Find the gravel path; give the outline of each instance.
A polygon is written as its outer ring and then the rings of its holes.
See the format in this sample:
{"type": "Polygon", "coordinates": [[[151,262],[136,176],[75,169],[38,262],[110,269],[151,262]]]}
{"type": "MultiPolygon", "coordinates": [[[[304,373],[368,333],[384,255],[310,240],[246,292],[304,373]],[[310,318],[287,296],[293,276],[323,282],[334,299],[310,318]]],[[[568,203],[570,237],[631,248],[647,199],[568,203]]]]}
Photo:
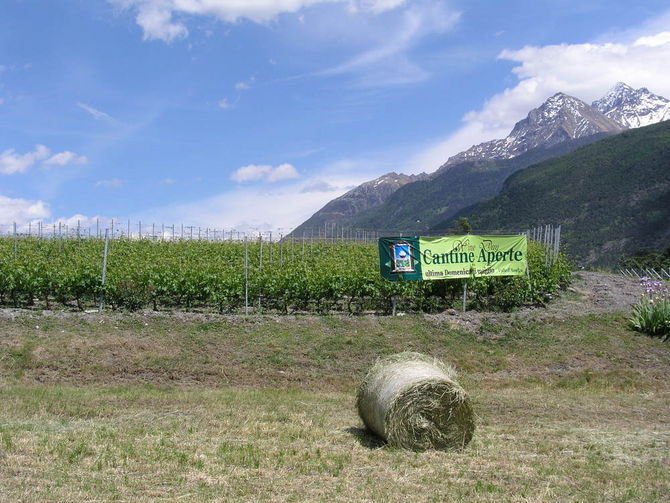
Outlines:
{"type": "Polygon", "coordinates": [[[638,280],[613,274],[590,272],[581,272],[574,275],[573,284],[565,295],[546,310],[559,313],[566,312],[573,314],[585,314],[605,312],[624,312],[629,311],[631,307],[640,297],[643,291],[638,280]]]}

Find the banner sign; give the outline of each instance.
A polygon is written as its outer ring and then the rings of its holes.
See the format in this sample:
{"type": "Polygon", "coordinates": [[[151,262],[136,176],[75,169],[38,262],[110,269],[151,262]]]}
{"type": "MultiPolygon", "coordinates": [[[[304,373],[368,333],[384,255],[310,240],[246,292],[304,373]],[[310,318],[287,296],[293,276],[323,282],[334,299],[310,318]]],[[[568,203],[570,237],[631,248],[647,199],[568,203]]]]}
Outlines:
{"type": "Polygon", "coordinates": [[[463,235],[445,237],[379,238],[380,269],[382,277],[389,280],[428,280],[491,276],[504,276],[525,275],[527,267],[527,235],[501,236],[487,236],[463,235]]]}

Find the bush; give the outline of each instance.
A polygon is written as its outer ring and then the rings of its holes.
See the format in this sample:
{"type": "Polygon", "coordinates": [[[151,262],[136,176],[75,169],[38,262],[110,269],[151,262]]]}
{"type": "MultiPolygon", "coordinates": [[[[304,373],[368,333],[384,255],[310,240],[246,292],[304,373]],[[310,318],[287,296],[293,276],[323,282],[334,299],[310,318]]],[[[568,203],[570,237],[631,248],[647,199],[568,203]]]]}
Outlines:
{"type": "Polygon", "coordinates": [[[545,249],[540,245],[533,242],[528,242],[528,275],[524,276],[504,277],[481,277],[468,279],[468,289],[473,297],[471,308],[507,311],[526,305],[544,305],[556,295],[558,291],[567,287],[571,279],[571,270],[565,256],[561,255],[551,263],[546,262],[545,249]]]}
{"type": "Polygon", "coordinates": [[[622,258],[620,262],[622,267],[636,269],[661,269],[670,268],[670,246],[662,252],[642,250],[637,251],[633,256],[622,258]]]}
{"type": "Polygon", "coordinates": [[[630,321],[634,329],[640,332],[653,336],[660,337],[665,340],[670,336],[670,297],[668,293],[668,289],[662,281],[652,280],[647,277],[642,277],[641,284],[645,290],[643,296],[634,307],[630,321]]]}

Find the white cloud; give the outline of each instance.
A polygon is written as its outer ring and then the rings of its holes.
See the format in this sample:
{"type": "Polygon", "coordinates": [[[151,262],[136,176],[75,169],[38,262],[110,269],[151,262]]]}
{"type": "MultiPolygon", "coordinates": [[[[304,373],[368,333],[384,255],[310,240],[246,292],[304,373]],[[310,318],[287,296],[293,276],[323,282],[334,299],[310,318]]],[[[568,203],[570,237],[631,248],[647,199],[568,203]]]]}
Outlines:
{"type": "Polygon", "coordinates": [[[394,9],[406,3],[408,0],[362,0],[359,2],[363,8],[371,11],[375,13],[380,13],[389,10],[394,9]]]}
{"type": "MultiPolygon", "coordinates": [[[[361,87],[374,87],[414,83],[427,79],[430,73],[410,59],[409,52],[428,36],[445,32],[458,21],[460,14],[454,11],[443,0],[246,0],[107,0],[112,3],[136,13],[136,21],[142,27],[145,40],[161,40],[169,43],[179,38],[188,36],[188,23],[196,16],[212,17],[227,23],[234,23],[242,19],[266,25],[281,14],[298,14],[297,18],[302,24],[300,41],[311,37],[320,41],[328,40],[341,46],[355,47],[361,53],[339,65],[310,75],[336,75],[353,74],[358,76],[355,84],[361,87]],[[326,4],[343,6],[336,15],[331,8],[327,16],[316,15],[308,17],[299,12],[307,8],[326,4]]],[[[254,83],[253,79],[236,83],[237,91],[247,90],[254,83]]],[[[232,108],[226,100],[222,100],[221,108],[232,108]]]]}
{"type": "Polygon", "coordinates": [[[290,164],[285,163],[278,166],[270,171],[267,176],[267,181],[271,183],[283,180],[294,179],[299,178],[299,175],[295,167],[290,164]]]}
{"type": "Polygon", "coordinates": [[[43,145],[36,145],[35,150],[24,154],[17,154],[14,149],[8,149],[0,153],[0,174],[10,175],[16,173],[21,173],[25,172],[37,162],[47,158],[51,151],[43,145]]]}
{"type": "Polygon", "coordinates": [[[77,103],[77,106],[82,109],[89,113],[93,118],[97,120],[101,120],[109,122],[116,122],[114,118],[113,118],[108,114],[93,107],[84,103],[77,103]]]}
{"type": "MultiPolygon", "coordinates": [[[[428,72],[412,61],[409,55],[410,51],[425,37],[447,31],[455,25],[460,17],[460,13],[449,10],[443,2],[429,1],[418,2],[404,10],[392,21],[386,20],[381,27],[371,27],[369,31],[377,38],[373,43],[374,47],[361,53],[340,65],[318,72],[322,75],[359,74],[356,84],[362,87],[373,87],[413,83],[425,80],[429,76],[428,72]]],[[[399,6],[405,2],[390,2],[389,5],[399,6]]]]}
{"type": "Polygon", "coordinates": [[[30,200],[0,196],[0,225],[11,225],[15,223],[22,225],[34,220],[49,218],[51,214],[48,203],[41,201],[30,200]]]}
{"type": "Polygon", "coordinates": [[[218,107],[225,110],[229,110],[234,108],[237,101],[234,103],[230,103],[228,99],[226,98],[222,98],[218,103],[218,107]]]}
{"type": "Polygon", "coordinates": [[[647,36],[641,37],[635,41],[634,45],[638,46],[657,47],[668,44],[670,43],[670,32],[662,32],[652,36],[647,36]]]}
{"type": "Polygon", "coordinates": [[[339,188],[326,181],[318,179],[310,181],[301,188],[300,193],[319,192],[332,192],[338,190],[339,188]]]}
{"type": "Polygon", "coordinates": [[[341,3],[348,6],[351,13],[366,12],[378,14],[395,9],[406,3],[407,0],[248,0],[244,1],[218,0],[107,0],[111,3],[125,9],[131,9],[137,13],[136,18],[137,24],[142,27],[146,41],[154,39],[169,42],[188,35],[187,16],[211,16],[228,23],[233,23],[243,19],[262,24],[266,24],[281,14],[296,13],[305,8],[319,4],[341,3]]]}
{"type": "Polygon", "coordinates": [[[166,178],[162,180],[162,184],[167,185],[172,185],[176,183],[176,180],[172,178],[166,178]]]}
{"type": "Polygon", "coordinates": [[[43,165],[48,166],[54,165],[63,166],[71,164],[87,164],[89,161],[86,156],[82,156],[70,151],[66,151],[59,153],[52,156],[43,162],[43,165]]]}
{"type": "MultiPolygon", "coordinates": [[[[277,232],[280,228],[284,234],[296,227],[331,200],[340,196],[352,188],[374,177],[381,168],[372,157],[359,160],[350,160],[344,159],[322,167],[318,174],[306,181],[297,180],[277,186],[271,185],[262,185],[260,189],[256,186],[237,186],[233,189],[210,197],[181,204],[171,204],[132,216],[136,220],[194,225],[241,230],[273,230],[277,232]]],[[[268,170],[260,169],[262,173],[266,175],[268,170]]]]}
{"type": "MultiPolygon", "coordinates": [[[[70,231],[78,227],[82,229],[91,230],[94,235],[96,228],[104,233],[104,229],[110,226],[112,220],[108,217],[96,216],[88,216],[81,214],[75,214],[69,217],[61,217],[51,222],[45,223],[43,227],[53,226],[54,224],[68,227],[70,231]]],[[[125,227],[123,220],[115,219],[115,227],[125,227]]]]}
{"type": "Polygon", "coordinates": [[[249,188],[241,188],[201,200],[158,208],[137,217],[144,221],[181,222],[190,225],[197,225],[244,231],[248,231],[253,229],[267,231],[272,230],[286,234],[328,202],[344,193],[346,189],[338,188],[345,184],[330,181],[336,189],[328,191],[301,192],[302,184],[294,184],[271,191],[260,191],[249,188]]]}
{"type": "Polygon", "coordinates": [[[35,150],[24,154],[17,154],[14,149],[8,149],[0,153],[0,174],[10,175],[17,173],[24,173],[39,161],[43,161],[42,164],[44,167],[57,166],[63,166],[71,164],[84,164],[88,163],[88,158],[69,151],[62,152],[51,155],[50,149],[43,145],[36,145],[35,150]]]}
{"type": "Polygon", "coordinates": [[[259,180],[268,175],[272,171],[273,167],[269,165],[247,165],[239,168],[231,174],[230,178],[238,183],[242,183],[259,180]]]}
{"type": "Polygon", "coordinates": [[[18,232],[27,233],[29,229],[29,224],[32,224],[32,232],[36,234],[38,221],[42,223],[42,231],[46,236],[61,227],[64,234],[67,228],[71,232],[78,227],[84,232],[90,231],[94,234],[97,227],[104,233],[104,229],[110,227],[113,220],[115,228],[126,228],[126,220],[99,216],[88,216],[81,214],[75,214],[69,217],[53,218],[49,203],[39,200],[30,200],[19,198],[11,198],[0,195],[0,225],[5,227],[5,231],[13,229],[13,224],[16,223],[18,232]]]}
{"type": "Polygon", "coordinates": [[[468,113],[464,118],[464,125],[456,132],[422,149],[407,162],[406,172],[433,171],[446,161],[448,157],[481,142],[504,137],[510,132],[516,122],[524,118],[531,109],[535,108],[556,92],[565,92],[589,103],[601,97],[620,80],[635,88],[646,87],[651,91],[670,98],[670,73],[662,62],[670,61],[670,32],[666,32],[642,35],[629,42],[609,42],[551,45],[539,47],[529,46],[516,50],[503,50],[498,58],[519,63],[512,71],[518,77],[518,83],[489,99],[480,110],[468,113]]]}
{"type": "Polygon", "coordinates": [[[170,2],[156,1],[145,1],[140,4],[136,20],[139,25],[144,29],[144,40],[158,39],[169,42],[177,38],[188,36],[188,30],[184,24],[172,22],[173,10],[177,10],[176,6],[170,8],[170,2]]]}
{"type": "Polygon", "coordinates": [[[249,165],[239,168],[230,175],[231,180],[242,183],[253,181],[263,180],[267,182],[272,183],[283,180],[294,179],[300,177],[294,166],[285,163],[275,167],[268,165],[249,165]]]}
{"type": "MultiPolygon", "coordinates": [[[[575,95],[588,102],[600,97],[618,81],[625,82],[634,87],[647,87],[660,94],[670,94],[670,74],[660,61],[670,61],[670,31],[641,37],[631,43],[570,44],[552,45],[541,47],[528,46],[518,50],[505,50],[500,54],[500,58],[520,63],[512,72],[521,80],[516,87],[506,92],[505,102],[518,101],[523,93],[531,92],[534,97],[545,97],[558,90],[575,95]]],[[[492,100],[492,105],[501,106],[492,100]]],[[[493,99],[501,101],[500,96],[493,99]]]]}
{"type": "Polygon", "coordinates": [[[97,181],[94,185],[96,187],[102,187],[114,189],[121,188],[125,184],[124,180],[117,178],[110,179],[97,181]]]}

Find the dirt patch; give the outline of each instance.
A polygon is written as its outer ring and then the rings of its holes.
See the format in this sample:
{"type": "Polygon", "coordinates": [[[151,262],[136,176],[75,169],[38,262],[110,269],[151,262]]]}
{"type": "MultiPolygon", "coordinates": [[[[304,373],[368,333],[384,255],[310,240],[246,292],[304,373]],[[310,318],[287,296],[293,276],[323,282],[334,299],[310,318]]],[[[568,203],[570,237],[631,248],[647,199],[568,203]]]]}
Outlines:
{"type": "Polygon", "coordinates": [[[495,338],[496,333],[489,330],[488,326],[510,326],[530,320],[537,321],[545,321],[551,319],[566,319],[573,316],[606,313],[628,312],[642,294],[643,290],[638,280],[613,274],[594,272],[580,272],[573,275],[572,285],[545,306],[524,308],[511,313],[478,312],[474,311],[462,312],[452,309],[442,313],[425,315],[429,319],[449,323],[452,327],[495,338]]]}
{"type": "Polygon", "coordinates": [[[550,304],[547,309],[550,312],[573,315],[586,314],[593,314],[605,312],[627,312],[640,297],[643,291],[638,280],[613,274],[590,272],[581,272],[574,275],[574,280],[566,295],[559,298],[557,302],[550,304]],[[572,293],[577,295],[568,295],[572,293]]]}

